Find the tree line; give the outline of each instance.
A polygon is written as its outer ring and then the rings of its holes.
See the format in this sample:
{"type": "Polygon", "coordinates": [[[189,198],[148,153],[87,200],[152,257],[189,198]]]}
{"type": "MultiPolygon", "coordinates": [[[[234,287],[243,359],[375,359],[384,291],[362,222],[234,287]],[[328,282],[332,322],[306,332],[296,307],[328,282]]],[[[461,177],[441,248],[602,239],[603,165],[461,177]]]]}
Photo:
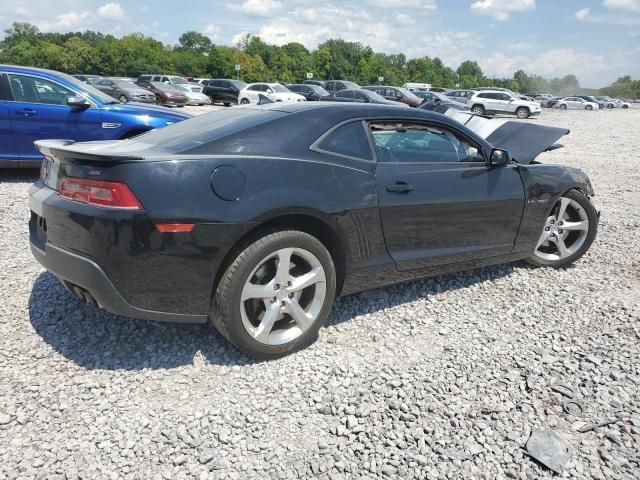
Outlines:
{"type": "Polygon", "coordinates": [[[236,46],[216,45],[207,36],[195,31],[184,32],[179,38],[178,44],[172,46],[138,33],[130,34],[120,38],[94,31],[59,33],[40,32],[36,25],[16,22],[5,31],[5,37],[0,43],[0,63],[5,63],[46,68],[74,74],[78,73],[133,77],[146,73],[161,73],[210,78],[240,78],[246,82],[269,81],[288,83],[301,82],[310,71],[316,79],[349,79],[364,85],[378,83],[378,78],[383,76],[385,84],[400,85],[409,82],[429,83],[435,86],[469,88],[481,86],[492,86],[506,88],[524,93],[551,93],[557,95],[569,95],[583,92],[588,94],[597,93],[626,98],[640,98],[640,81],[625,75],[599,91],[582,89],[575,75],[548,79],[519,70],[510,78],[488,78],[476,61],[463,61],[455,71],[437,57],[406,58],[404,54],[384,54],[358,42],[350,42],[339,39],[329,39],[311,51],[299,43],[293,42],[280,46],[267,44],[257,36],[245,35],[236,46]],[[240,65],[240,72],[235,71],[235,65],[240,65]]]}

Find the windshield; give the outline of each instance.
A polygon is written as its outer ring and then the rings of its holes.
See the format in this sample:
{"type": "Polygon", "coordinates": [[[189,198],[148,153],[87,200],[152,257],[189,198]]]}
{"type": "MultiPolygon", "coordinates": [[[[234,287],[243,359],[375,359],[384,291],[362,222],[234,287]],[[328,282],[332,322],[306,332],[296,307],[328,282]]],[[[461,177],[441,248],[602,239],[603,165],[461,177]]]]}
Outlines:
{"type": "Polygon", "coordinates": [[[368,95],[370,99],[376,101],[385,103],[389,102],[386,99],[377,93],[372,91],[366,90],[361,90],[366,94],[364,95],[368,95]]]}
{"type": "Polygon", "coordinates": [[[407,98],[414,100],[419,100],[421,99],[412,92],[404,88],[398,88],[399,91],[407,98]]]}
{"type": "Polygon", "coordinates": [[[134,83],[129,81],[119,80],[112,80],[118,87],[125,88],[136,88],[138,89],[141,88],[134,83]]]}
{"type": "Polygon", "coordinates": [[[291,91],[285,87],[279,84],[270,84],[272,85],[268,85],[275,91],[273,92],[282,93],[290,93],[291,91]]]}
{"type": "Polygon", "coordinates": [[[74,86],[79,92],[84,94],[84,96],[89,96],[103,104],[111,104],[122,103],[109,95],[99,90],[91,85],[85,83],[75,78],[70,75],[64,74],[59,74],[61,78],[62,78],[74,86]]]}
{"type": "Polygon", "coordinates": [[[354,89],[360,89],[361,87],[357,83],[349,81],[342,81],[342,82],[347,88],[354,89]]]}
{"type": "Polygon", "coordinates": [[[172,84],[178,85],[181,84],[188,84],[189,82],[185,79],[183,77],[175,76],[171,76],[170,79],[172,84]]]}
{"type": "Polygon", "coordinates": [[[310,85],[310,87],[314,92],[320,96],[329,96],[330,94],[323,88],[319,86],[315,85],[310,85]]]}

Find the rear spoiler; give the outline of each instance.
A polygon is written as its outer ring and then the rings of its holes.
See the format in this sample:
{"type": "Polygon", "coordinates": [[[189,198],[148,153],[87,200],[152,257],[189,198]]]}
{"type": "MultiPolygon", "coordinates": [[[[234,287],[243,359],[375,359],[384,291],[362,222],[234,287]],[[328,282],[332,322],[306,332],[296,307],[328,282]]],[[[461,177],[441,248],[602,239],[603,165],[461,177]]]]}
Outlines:
{"type": "Polygon", "coordinates": [[[46,157],[52,159],[57,158],[59,159],[64,158],[71,161],[78,160],[78,161],[101,162],[119,162],[126,161],[143,160],[143,157],[127,154],[117,155],[119,154],[104,153],[105,142],[85,142],[78,144],[76,148],[72,147],[79,142],[67,139],[56,139],[52,140],[38,140],[34,142],[36,149],[46,157]],[[98,144],[100,148],[95,148],[101,153],[92,153],[90,150],[98,144]]]}

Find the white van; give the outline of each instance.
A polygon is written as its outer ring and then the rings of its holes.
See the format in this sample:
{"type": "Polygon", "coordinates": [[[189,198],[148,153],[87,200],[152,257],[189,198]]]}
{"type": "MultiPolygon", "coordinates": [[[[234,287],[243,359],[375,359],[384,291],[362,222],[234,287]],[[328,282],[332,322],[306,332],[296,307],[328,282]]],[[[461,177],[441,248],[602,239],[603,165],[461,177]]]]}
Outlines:
{"type": "Polygon", "coordinates": [[[427,83],[405,83],[402,87],[410,91],[415,90],[419,90],[428,91],[431,87],[432,89],[432,85],[427,83]]]}

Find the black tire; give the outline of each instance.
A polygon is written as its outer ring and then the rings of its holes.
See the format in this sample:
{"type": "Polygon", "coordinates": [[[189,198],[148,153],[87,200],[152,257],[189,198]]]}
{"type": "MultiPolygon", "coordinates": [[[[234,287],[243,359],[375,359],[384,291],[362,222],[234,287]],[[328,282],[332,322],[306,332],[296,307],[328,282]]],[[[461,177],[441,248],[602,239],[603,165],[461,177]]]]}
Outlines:
{"type": "Polygon", "coordinates": [[[248,99],[244,98],[240,101],[240,104],[245,105],[249,104],[251,102],[248,99]]]}
{"type": "Polygon", "coordinates": [[[567,110],[567,105],[565,104],[561,104],[559,108],[562,110],[567,110]]]}
{"type": "Polygon", "coordinates": [[[472,109],[471,107],[471,112],[478,115],[485,115],[485,108],[482,106],[484,105],[473,105],[472,109]]]}
{"type": "Polygon", "coordinates": [[[614,105],[610,103],[608,104],[607,105],[607,109],[613,109],[614,107],[614,105]]]}
{"type": "Polygon", "coordinates": [[[589,110],[593,110],[593,107],[590,105],[588,105],[584,107],[586,108],[584,109],[589,110]]]}
{"type": "Polygon", "coordinates": [[[123,94],[123,95],[120,96],[119,99],[122,103],[128,103],[129,100],[127,96],[123,94]]]}
{"type": "Polygon", "coordinates": [[[221,278],[214,294],[210,314],[211,322],[220,333],[240,350],[255,358],[262,359],[279,358],[306,346],[316,338],[318,330],[323,325],[331,310],[335,295],[336,283],[335,267],[331,256],[323,244],[314,237],[304,232],[293,230],[275,230],[264,234],[247,245],[230,264],[221,278]],[[279,345],[269,345],[259,342],[248,333],[243,324],[241,313],[241,294],[248,277],[265,257],[284,248],[302,248],[313,254],[320,262],[325,272],[326,282],[326,294],[320,312],[312,325],[303,333],[292,341],[279,345]]]}
{"type": "Polygon", "coordinates": [[[226,107],[230,107],[231,105],[231,103],[227,102],[225,102],[224,105],[226,107]]]}
{"type": "Polygon", "coordinates": [[[589,223],[589,229],[585,240],[581,247],[573,254],[563,259],[557,260],[546,260],[538,257],[534,254],[526,260],[531,264],[542,267],[552,267],[557,268],[566,266],[574,262],[583,256],[590,247],[596,237],[598,225],[598,216],[597,211],[587,196],[576,190],[571,190],[561,195],[576,201],[584,210],[587,215],[589,223]]]}
{"type": "Polygon", "coordinates": [[[627,105],[623,105],[622,107],[623,109],[627,109],[630,107],[627,105]]]}
{"type": "Polygon", "coordinates": [[[162,105],[162,100],[160,96],[158,95],[155,96],[155,101],[156,105],[162,105]]]}
{"type": "Polygon", "coordinates": [[[515,112],[517,117],[521,119],[525,119],[529,118],[530,114],[530,110],[526,107],[519,107],[515,112]]]}

